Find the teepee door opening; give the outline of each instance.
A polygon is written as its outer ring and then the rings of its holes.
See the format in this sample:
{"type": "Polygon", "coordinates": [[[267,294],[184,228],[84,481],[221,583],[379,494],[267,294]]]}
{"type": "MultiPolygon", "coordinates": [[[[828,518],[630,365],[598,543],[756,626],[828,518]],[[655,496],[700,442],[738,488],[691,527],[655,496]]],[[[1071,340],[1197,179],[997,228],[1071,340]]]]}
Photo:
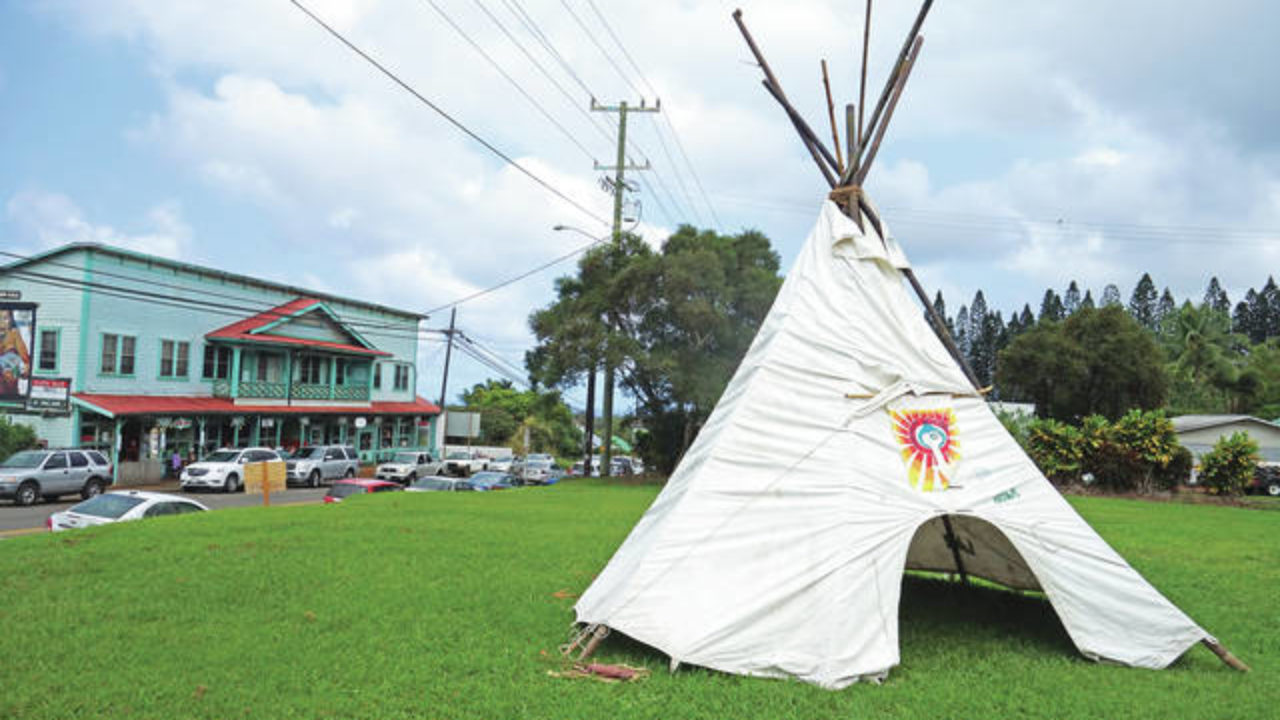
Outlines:
{"type": "Polygon", "coordinates": [[[1025,560],[1003,532],[988,521],[969,515],[949,514],[936,516],[920,525],[910,543],[905,568],[909,570],[949,573],[964,577],[977,577],[1017,590],[1042,590],[1041,585],[1025,560]]]}

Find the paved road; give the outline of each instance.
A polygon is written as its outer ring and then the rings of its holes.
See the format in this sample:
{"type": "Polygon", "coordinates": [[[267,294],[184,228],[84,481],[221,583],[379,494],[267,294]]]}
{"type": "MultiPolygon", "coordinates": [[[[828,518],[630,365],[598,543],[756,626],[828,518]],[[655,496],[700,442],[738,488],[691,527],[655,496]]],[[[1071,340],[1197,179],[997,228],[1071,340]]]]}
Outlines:
{"type": "MultiPolygon", "coordinates": [[[[67,508],[80,501],[78,496],[68,496],[61,501],[24,507],[13,505],[6,501],[0,501],[0,537],[19,534],[32,529],[43,530],[45,522],[49,515],[67,508]]],[[[232,495],[217,493],[193,493],[186,495],[215,510],[228,507],[260,506],[263,498],[258,494],[250,495],[239,493],[232,495]]],[[[328,489],[323,487],[318,489],[292,488],[284,492],[271,493],[272,506],[320,501],[328,489]]],[[[175,485],[145,489],[182,494],[175,485]]]]}

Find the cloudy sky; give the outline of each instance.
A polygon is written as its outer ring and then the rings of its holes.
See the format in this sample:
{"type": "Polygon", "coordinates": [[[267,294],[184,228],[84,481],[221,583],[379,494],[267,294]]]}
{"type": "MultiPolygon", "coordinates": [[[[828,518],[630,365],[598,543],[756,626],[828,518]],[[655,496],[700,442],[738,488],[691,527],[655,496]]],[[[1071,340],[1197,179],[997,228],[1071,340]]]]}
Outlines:
{"type": "MultiPolygon", "coordinates": [[[[565,254],[606,232],[611,205],[592,162],[613,163],[613,115],[588,112],[591,95],[606,103],[661,98],[663,114],[630,116],[631,161],[652,164],[638,179],[637,226],[656,244],[681,222],[733,233],[749,227],[766,232],[788,266],[824,197],[824,185],[761,80],[730,18],[735,3],[685,0],[311,0],[305,4],[461,123],[581,207],[575,207],[532,181],[366,64],[286,0],[203,3],[162,0],[39,0],[0,4],[0,247],[26,253],[74,241],[98,241],[416,310],[438,308],[565,254]]],[[[1280,98],[1274,87],[1280,6],[1256,0],[1158,2],[939,0],[926,25],[924,50],[867,186],[930,289],[942,288],[953,310],[980,288],[1005,313],[1074,278],[1097,294],[1114,282],[1126,297],[1144,270],[1180,297],[1197,297],[1216,274],[1234,298],[1280,269],[1280,98]]],[[[838,103],[855,99],[863,3],[833,0],[741,2],[748,23],[794,103],[826,133],[819,60],[827,58],[838,103]]],[[[459,326],[517,367],[528,343],[527,315],[550,300],[554,277],[573,268],[569,262],[459,306],[459,326]]],[[[918,3],[880,0],[873,15],[870,96],[876,95],[918,3]]],[[[437,397],[444,348],[423,343],[419,391],[437,397]]],[[[456,388],[493,374],[465,356],[455,364],[456,388]]],[[[448,324],[442,311],[427,326],[448,324]]]]}

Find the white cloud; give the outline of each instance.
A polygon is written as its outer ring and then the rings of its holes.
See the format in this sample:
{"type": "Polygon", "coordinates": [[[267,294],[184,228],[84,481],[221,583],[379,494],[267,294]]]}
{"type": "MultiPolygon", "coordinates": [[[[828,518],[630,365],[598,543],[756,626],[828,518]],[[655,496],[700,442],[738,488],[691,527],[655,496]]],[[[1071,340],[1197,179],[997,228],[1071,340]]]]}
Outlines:
{"type": "Polygon", "coordinates": [[[113,245],[140,252],[171,258],[183,258],[189,249],[192,231],[183,218],[180,207],[173,203],[157,205],[146,212],[145,225],[150,229],[137,233],[124,232],[108,225],[90,223],[71,199],[61,194],[38,191],[23,191],[12,196],[6,206],[7,216],[19,228],[19,238],[39,249],[46,249],[69,243],[97,243],[113,245]]]}
{"type": "MultiPolygon", "coordinates": [[[[998,307],[1035,303],[1045,287],[1076,279],[1097,291],[1109,281],[1128,289],[1144,270],[1179,294],[1197,296],[1211,273],[1231,288],[1259,284],[1280,250],[1229,230],[1217,246],[1211,233],[1177,228],[1280,227],[1280,175],[1274,148],[1279,93],[1260,93],[1273,63],[1248,57],[1269,48],[1265,5],[1187,0],[1175,14],[1154,3],[1072,2],[939,2],[926,26],[925,48],[868,186],[926,281],[945,290],[954,309],[981,287],[998,307]]],[[[397,306],[425,309],[471,294],[580,245],[583,237],[549,230],[562,223],[599,235],[607,230],[500,161],[360,60],[286,3],[105,0],[90,14],[72,0],[46,0],[55,15],[91,35],[141,47],[167,95],[166,105],[132,135],[133,142],[158,149],[227,204],[249,203],[269,221],[252,242],[285,256],[315,284],[397,306]]],[[[666,118],[634,114],[628,133],[658,169],[643,176],[644,236],[655,245],[692,205],[702,226],[711,222],[693,178],[672,171],[684,161],[676,144],[663,148],[653,128],[674,123],[726,230],[762,228],[788,264],[812,222],[824,187],[784,116],[760,88],[760,76],[729,17],[731,3],[600,3],[662,99],[666,118]]],[[[471,3],[441,5],[589,150],[585,154],[545,121],[423,3],[313,1],[314,9],[457,118],[598,216],[611,215],[610,199],[597,188],[591,160],[612,164],[614,149],[598,128],[612,128],[617,116],[586,112],[587,98],[573,79],[554,71],[575,102],[571,105],[471,3]]],[[[782,3],[745,0],[746,20],[793,101],[825,138],[828,133],[817,60],[828,58],[838,102],[855,97],[860,7],[834,0],[782,3]]],[[[602,102],[636,97],[556,0],[532,0],[523,5],[602,102]]],[[[527,342],[527,313],[549,301],[554,270],[467,303],[463,316],[500,342],[527,342]]],[[[75,207],[42,211],[31,197],[10,200],[10,215],[33,227],[151,242],[179,253],[190,232],[156,217],[139,237],[86,222],[75,207]]],[[[876,5],[869,98],[873,99],[917,7],[912,2],[876,5]]],[[[558,67],[500,5],[487,3],[550,69],[558,67]]],[[[229,240],[223,262],[245,262],[245,246],[229,240]]],[[[583,2],[572,2],[598,38],[607,38],[583,2]]]]}

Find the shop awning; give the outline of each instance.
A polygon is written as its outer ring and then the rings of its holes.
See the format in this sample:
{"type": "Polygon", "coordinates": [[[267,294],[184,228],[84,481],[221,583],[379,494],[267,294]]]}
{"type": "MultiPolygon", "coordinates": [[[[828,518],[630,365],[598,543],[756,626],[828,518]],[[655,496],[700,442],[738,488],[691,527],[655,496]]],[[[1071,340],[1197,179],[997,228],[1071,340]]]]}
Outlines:
{"type": "Polygon", "coordinates": [[[441,411],[438,406],[420,397],[408,402],[375,402],[360,406],[328,405],[260,405],[238,404],[229,399],[203,396],[149,396],[84,393],[72,393],[72,403],[80,407],[110,417],[149,415],[193,416],[204,415],[344,415],[348,416],[371,415],[436,415],[441,411]]]}

